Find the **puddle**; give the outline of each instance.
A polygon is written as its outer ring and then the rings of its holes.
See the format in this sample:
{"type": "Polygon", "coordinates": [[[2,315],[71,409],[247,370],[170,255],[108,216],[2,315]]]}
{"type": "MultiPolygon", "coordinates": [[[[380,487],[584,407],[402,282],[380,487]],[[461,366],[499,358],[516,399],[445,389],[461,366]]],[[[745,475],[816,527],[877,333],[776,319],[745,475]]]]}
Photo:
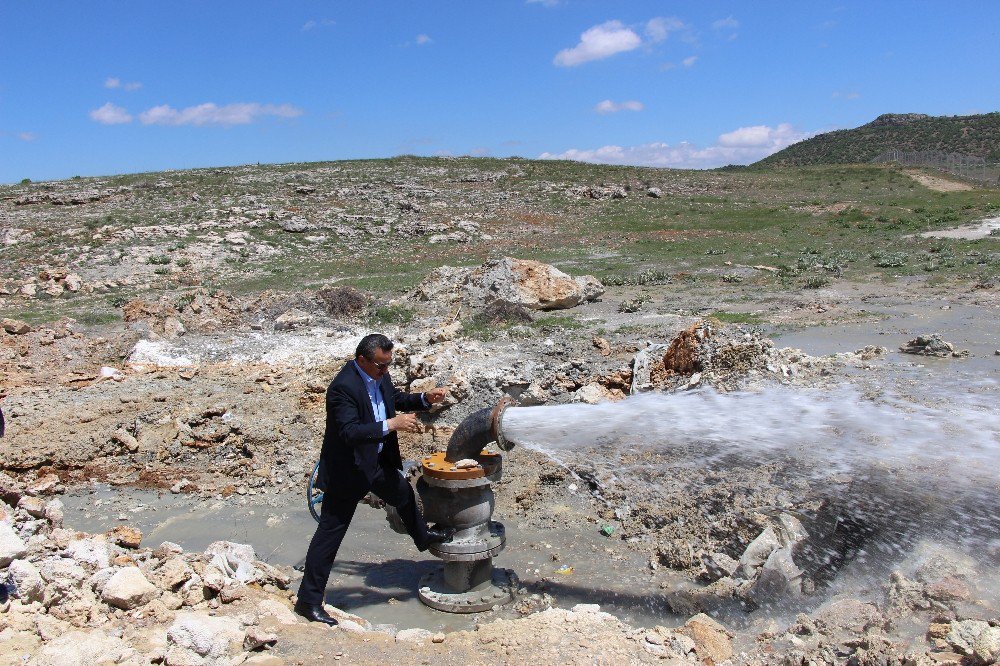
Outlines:
{"type": "Polygon", "coordinates": [[[983,308],[957,305],[944,309],[915,305],[896,305],[885,319],[836,325],[814,327],[788,332],[774,332],[772,336],[777,346],[799,348],[811,355],[818,356],[855,351],[867,345],[876,345],[888,348],[887,360],[896,363],[925,365],[939,371],[947,368],[968,373],[997,373],[1000,369],[1000,356],[995,355],[995,350],[1000,349],[1000,339],[997,335],[1000,325],[996,312],[983,308]],[[926,357],[900,353],[897,349],[918,334],[938,333],[958,350],[968,350],[971,356],[963,359],[926,357]]]}
{"type": "MultiPolygon", "coordinates": [[[[302,565],[315,525],[300,496],[287,494],[267,499],[253,498],[207,499],[148,490],[120,489],[100,483],[70,491],[64,496],[66,524],[80,530],[98,534],[126,521],[143,530],[143,547],[155,547],[164,541],[174,541],[189,551],[202,551],[214,540],[229,540],[254,545],[258,558],[277,565],[302,565]]],[[[613,557],[605,550],[609,544],[592,523],[548,529],[527,526],[496,515],[506,525],[507,547],[494,561],[496,566],[513,569],[525,585],[547,578],[547,590],[559,607],[568,608],[578,603],[599,603],[604,610],[635,626],[676,625],[683,621],[669,614],[661,591],[638,554],[626,552],[613,557]],[[555,571],[569,565],[573,573],[561,574],[555,571]]],[[[448,614],[425,607],[415,595],[419,578],[439,566],[440,561],[416,551],[408,537],[393,532],[384,520],[384,512],[361,505],[342,546],[327,589],[327,602],[366,618],[374,624],[393,624],[400,628],[419,627],[434,631],[470,630],[478,620],[494,614],[448,614]]],[[[297,575],[291,589],[299,585],[297,575]]]]}

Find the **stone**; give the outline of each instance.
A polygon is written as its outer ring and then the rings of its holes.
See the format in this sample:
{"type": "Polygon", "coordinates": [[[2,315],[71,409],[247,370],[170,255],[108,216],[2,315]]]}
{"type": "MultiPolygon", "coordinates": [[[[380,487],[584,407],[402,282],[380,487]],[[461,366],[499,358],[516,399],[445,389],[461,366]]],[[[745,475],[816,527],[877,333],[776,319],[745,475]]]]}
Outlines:
{"type": "Polygon", "coordinates": [[[456,321],[434,330],[430,335],[430,343],[441,343],[453,340],[461,333],[463,327],[461,321],[456,321]]]}
{"type": "Polygon", "coordinates": [[[242,647],[245,635],[236,619],[221,617],[214,617],[204,613],[191,612],[179,614],[167,631],[168,655],[171,648],[181,648],[206,659],[221,660],[239,651],[242,647]]]}
{"type": "Polygon", "coordinates": [[[481,307],[498,301],[536,310],[549,310],[570,308],[585,302],[594,300],[604,293],[604,286],[593,276],[572,277],[550,265],[541,262],[505,257],[489,261],[476,268],[466,269],[445,266],[435,270],[415,291],[415,295],[422,300],[466,301],[475,307],[481,307]]]}
{"type": "Polygon", "coordinates": [[[970,599],[972,595],[971,591],[966,583],[956,576],[948,576],[937,581],[927,584],[925,588],[925,592],[926,596],[937,601],[945,602],[966,601],[970,599]]]}
{"type": "Polygon", "coordinates": [[[38,666],[90,666],[119,663],[135,656],[135,651],[126,644],[123,640],[100,631],[87,632],[83,631],[71,631],[50,641],[44,645],[32,663],[38,666]]]}
{"type": "Polygon", "coordinates": [[[975,650],[975,645],[981,634],[989,629],[990,625],[987,622],[979,620],[952,621],[950,629],[945,638],[948,644],[954,648],[957,652],[969,656],[973,655],[975,650]]]}
{"type": "Polygon", "coordinates": [[[110,554],[107,542],[101,538],[92,537],[71,541],[64,551],[66,555],[79,564],[88,566],[95,569],[104,569],[110,567],[110,554]]]}
{"type": "Polygon", "coordinates": [[[989,626],[981,632],[974,640],[972,644],[973,653],[983,664],[994,664],[1000,661],[1000,627],[993,626],[989,626]]]}
{"type": "Polygon", "coordinates": [[[275,618],[279,624],[288,625],[299,624],[299,619],[289,607],[273,599],[266,599],[259,602],[257,606],[257,612],[260,617],[265,617],[269,616],[275,618]]]}
{"type": "Polygon", "coordinates": [[[591,383],[582,387],[574,392],[572,398],[573,402],[588,404],[597,404],[610,400],[611,396],[610,392],[602,385],[597,383],[591,383]]]}
{"type": "Polygon", "coordinates": [[[15,595],[24,602],[42,601],[44,594],[44,582],[36,566],[27,560],[17,559],[10,563],[7,570],[8,580],[12,584],[15,595]]]}
{"type": "Polygon", "coordinates": [[[309,325],[312,321],[312,315],[298,309],[290,309],[277,317],[274,326],[274,330],[278,331],[293,330],[309,325]]]}
{"type": "Polygon", "coordinates": [[[687,636],[694,642],[696,654],[703,662],[717,664],[730,659],[733,655],[732,639],[733,635],[722,625],[707,615],[699,614],[691,618],[681,627],[676,630],[679,634],[687,636]]]}
{"type": "Polygon", "coordinates": [[[114,543],[124,548],[133,549],[137,549],[140,545],[142,537],[143,536],[141,530],[135,527],[126,525],[119,525],[106,533],[106,537],[114,543]]]}
{"type": "Polygon", "coordinates": [[[74,293],[79,291],[83,285],[83,279],[77,274],[73,273],[69,273],[64,280],[64,285],[67,290],[74,293]]]}
{"type": "Polygon", "coordinates": [[[0,322],[0,326],[8,333],[12,335],[21,335],[31,332],[31,327],[27,323],[20,320],[4,318],[0,322]]]}
{"type": "Polygon", "coordinates": [[[26,512],[34,518],[41,518],[45,517],[45,505],[44,501],[37,497],[25,496],[18,503],[18,507],[26,512]]]}
{"type": "Polygon", "coordinates": [[[26,546],[19,536],[10,525],[4,522],[0,522],[0,568],[8,566],[15,560],[24,557],[27,551],[26,546]]]}
{"type": "Polygon", "coordinates": [[[654,198],[662,198],[663,194],[661,189],[656,187],[651,187],[647,189],[647,196],[654,198]]]}
{"type": "Polygon", "coordinates": [[[315,226],[309,223],[306,219],[296,216],[282,222],[281,226],[284,231],[292,233],[301,233],[314,230],[315,226]]]}
{"type": "Polygon", "coordinates": [[[702,553],[701,558],[703,565],[703,571],[700,577],[707,582],[712,582],[719,579],[733,575],[739,567],[739,562],[726,554],[721,552],[713,553],[702,553]]]}
{"type": "Polygon", "coordinates": [[[433,634],[428,630],[420,628],[410,628],[401,630],[396,634],[395,639],[398,642],[404,642],[421,643],[432,638],[433,634]]]}
{"type": "Polygon", "coordinates": [[[837,630],[844,630],[859,634],[865,631],[867,627],[880,625],[884,620],[875,605],[854,599],[847,598],[832,600],[824,604],[811,615],[817,627],[821,630],[829,633],[837,630]]]}
{"type": "Polygon", "coordinates": [[[243,649],[250,651],[272,646],[276,644],[278,640],[277,634],[266,631],[257,626],[246,627],[243,644],[243,649]]]}
{"type": "Polygon", "coordinates": [[[105,584],[101,593],[102,600],[112,606],[126,610],[133,609],[146,603],[157,595],[157,588],[151,584],[137,567],[124,567],[116,572],[105,584]]]}
{"type": "Polygon", "coordinates": [[[44,512],[44,516],[50,523],[53,527],[57,528],[63,526],[64,516],[64,506],[61,500],[57,499],[53,499],[45,503],[44,512]]]}
{"type": "Polygon", "coordinates": [[[221,589],[224,584],[231,580],[247,583],[257,581],[258,573],[255,566],[256,556],[253,547],[249,545],[225,541],[212,542],[206,549],[205,554],[211,557],[209,565],[202,575],[209,586],[209,576],[213,569],[221,573],[223,577],[220,585],[216,589],[221,589]]]}
{"type": "Polygon", "coordinates": [[[744,577],[749,579],[753,578],[757,570],[764,564],[771,553],[781,547],[781,542],[773,528],[768,526],[747,546],[739,561],[740,566],[739,573],[744,577]]]}
{"type": "Polygon", "coordinates": [[[194,571],[186,561],[181,557],[171,557],[157,570],[157,581],[162,590],[176,590],[186,582],[192,578],[194,571]]]}

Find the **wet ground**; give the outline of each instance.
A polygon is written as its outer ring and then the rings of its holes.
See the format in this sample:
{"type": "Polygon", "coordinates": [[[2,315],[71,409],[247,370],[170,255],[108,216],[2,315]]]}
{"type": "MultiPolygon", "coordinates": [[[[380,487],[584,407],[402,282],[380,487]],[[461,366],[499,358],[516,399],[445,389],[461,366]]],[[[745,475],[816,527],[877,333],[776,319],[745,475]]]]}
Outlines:
{"type": "MultiPolygon", "coordinates": [[[[143,530],[143,545],[152,548],[167,540],[177,543],[189,551],[200,551],[217,539],[252,544],[259,558],[276,565],[301,566],[315,525],[300,495],[285,494],[266,498],[233,496],[227,499],[209,499],[145,490],[117,488],[101,483],[70,491],[64,497],[67,524],[83,531],[101,533],[125,522],[143,530]]],[[[506,520],[507,548],[495,560],[495,566],[513,569],[528,590],[549,593],[558,607],[569,608],[578,603],[595,603],[635,626],[674,625],[683,621],[670,615],[639,554],[609,550],[609,541],[590,523],[546,530],[506,520]]],[[[460,615],[443,613],[424,606],[416,597],[417,580],[440,565],[440,561],[416,551],[408,537],[391,531],[382,511],[360,506],[339,554],[328,587],[327,602],[359,615],[374,623],[443,631],[470,629],[476,622],[497,617],[494,613],[460,615]]]]}

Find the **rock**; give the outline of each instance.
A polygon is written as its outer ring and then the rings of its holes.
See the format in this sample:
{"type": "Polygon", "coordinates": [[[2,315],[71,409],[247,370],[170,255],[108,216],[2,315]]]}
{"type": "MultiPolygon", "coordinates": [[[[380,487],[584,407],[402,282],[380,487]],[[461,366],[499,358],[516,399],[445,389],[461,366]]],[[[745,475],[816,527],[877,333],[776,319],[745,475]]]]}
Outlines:
{"type": "Polygon", "coordinates": [[[281,224],[282,229],[287,232],[294,233],[301,233],[313,230],[317,227],[311,224],[304,218],[296,216],[283,221],[281,224]]]}
{"type": "Polygon", "coordinates": [[[25,496],[20,499],[17,506],[35,518],[45,518],[45,503],[38,497],[25,496]]]}
{"type": "Polygon", "coordinates": [[[16,559],[10,563],[7,570],[8,580],[12,585],[14,592],[23,602],[42,601],[44,590],[44,582],[35,564],[23,559],[16,559]]]}
{"type": "Polygon", "coordinates": [[[969,355],[969,351],[956,351],[951,343],[945,342],[939,334],[933,334],[929,335],[920,335],[900,347],[899,351],[903,353],[927,356],[942,357],[960,357],[969,355]]]}
{"type": "Polygon", "coordinates": [[[401,630],[396,634],[395,639],[398,642],[406,642],[421,643],[432,638],[433,634],[428,630],[420,628],[411,628],[401,630]]]}
{"type": "Polygon", "coordinates": [[[816,626],[826,633],[831,633],[838,630],[843,630],[858,634],[862,633],[870,626],[880,626],[884,621],[876,606],[853,599],[837,599],[825,603],[812,614],[816,626]]]}
{"type": "Polygon", "coordinates": [[[64,517],[64,506],[61,500],[57,499],[53,499],[45,503],[44,512],[44,516],[54,528],[58,528],[63,525],[64,517]]]}
{"type": "Polygon", "coordinates": [[[928,584],[925,588],[925,595],[931,599],[943,602],[966,601],[970,599],[972,595],[968,585],[959,578],[955,576],[948,576],[940,580],[928,584]]]}
{"type": "Polygon", "coordinates": [[[719,579],[733,575],[739,567],[739,562],[726,554],[721,552],[711,553],[702,553],[701,558],[704,569],[700,577],[707,582],[712,582],[719,579]]]}
{"type": "Polygon", "coordinates": [[[463,328],[461,321],[456,321],[435,330],[430,334],[430,343],[440,343],[453,340],[460,334],[463,328]]]}
{"type": "Polygon", "coordinates": [[[29,333],[32,329],[28,324],[20,320],[4,318],[0,322],[0,326],[8,333],[14,335],[20,335],[29,333]]]}
{"type": "Polygon", "coordinates": [[[185,335],[186,331],[186,328],[183,323],[178,317],[172,316],[165,317],[163,324],[163,329],[164,337],[169,339],[179,337],[185,335]]]}
{"type": "Polygon", "coordinates": [[[602,385],[597,383],[590,383],[573,392],[572,401],[587,404],[596,404],[610,400],[612,396],[610,392],[602,385]]]}
{"type": "Polygon", "coordinates": [[[754,581],[744,593],[744,597],[758,606],[776,602],[786,596],[797,596],[802,592],[801,588],[803,572],[793,562],[790,548],[784,547],[773,551],[759,570],[754,581]]]}
{"type": "Polygon", "coordinates": [[[130,566],[121,569],[114,573],[104,586],[101,595],[102,600],[112,606],[126,610],[133,609],[146,603],[157,595],[157,588],[151,584],[137,567],[130,566]]]}
{"type": "Polygon", "coordinates": [[[119,525],[106,533],[106,536],[114,543],[124,548],[135,549],[139,547],[143,535],[141,531],[136,527],[125,525],[119,525]]]}
{"type": "Polygon", "coordinates": [[[446,635],[442,632],[438,632],[431,637],[432,643],[439,644],[444,643],[446,639],[446,635]]]}
{"type": "Polygon", "coordinates": [[[270,616],[276,619],[278,623],[285,625],[298,624],[300,619],[285,605],[273,599],[265,599],[258,603],[257,608],[258,615],[262,617],[270,616]]]}
{"type": "Polygon", "coordinates": [[[656,187],[651,187],[647,189],[647,196],[654,198],[662,198],[663,194],[661,189],[656,187]]]}
{"type": "Polygon", "coordinates": [[[258,649],[275,645],[278,640],[277,634],[268,632],[256,626],[252,626],[246,628],[243,643],[243,648],[248,651],[252,651],[258,649]]]}
{"type": "Polygon", "coordinates": [[[120,663],[135,656],[135,651],[121,639],[107,634],[102,631],[87,632],[83,631],[71,631],[45,644],[32,663],[41,666],[90,666],[120,663]]]}
{"type": "Polygon", "coordinates": [[[952,621],[950,629],[945,638],[948,644],[960,653],[969,656],[973,655],[975,651],[975,645],[979,639],[981,634],[987,631],[990,627],[989,623],[979,620],[952,621]]]}
{"type": "Polygon", "coordinates": [[[110,554],[107,542],[101,538],[90,537],[92,538],[78,539],[70,542],[65,551],[66,555],[79,564],[88,566],[94,569],[104,569],[110,567],[110,554]]]}
{"type": "Polygon", "coordinates": [[[14,560],[24,557],[26,553],[26,547],[24,543],[11,526],[4,522],[0,522],[0,568],[9,566],[14,560]]]}
{"type": "Polygon", "coordinates": [[[69,273],[64,281],[64,285],[67,290],[74,293],[79,291],[83,284],[82,278],[77,274],[73,273],[69,273]]]}
{"type": "Polygon", "coordinates": [[[771,553],[781,547],[781,542],[773,528],[768,526],[747,546],[739,561],[739,572],[744,578],[752,579],[760,567],[764,564],[771,553]]]}
{"type": "Polygon", "coordinates": [[[983,664],[994,664],[1000,661],[1000,627],[990,626],[980,632],[973,642],[972,646],[974,656],[978,658],[983,664]]]}
{"type": "Polygon", "coordinates": [[[501,302],[537,310],[565,309],[596,299],[605,291],[602,284],[593,276],[572,277],[550,265],[534,261],[506,257],[487,262],[479,267],[469,269],[444,267],[435,270],[414,292],[416,297],[422,300],[464,301],[475,307],[501,302]]]}
{"type": "Polygon", "coordinates": [[[312,321],[312,315],[298,309],[291,309],[278,316],[274,325],[274,330],[278,331],[283,330],[292,330],[309,325],[312,321]]]}
{"type": "Polygon", "coordinates": [[[13,477],[3,472],[0,472],[0,500],[15,508],[24,493],[23,485],[13,477]]]}
{"type": "Polygon", "coordinates": [[[202,613],[180,613],[167,631],[168,663],[174,663],[169,658],[170,648],[180,648],[207,659],[220,660],[238,652],[242,647],[245,635],[237,621],[231,618],[215,617],[202,613]]]}
{"type": "Polygon", "coordinates": [[[225,583],[234,580],[245,584],[257,580],[258,572],[255,566],[256,559],[253,547],[249,545],[225,541],[212,542],[206,549],[205,554],[211,557],[209,564],[204,574],[207,585],[220,590],[225,583]],[[222,583],[216,588],[209,584],[208,574],[213,569],[222,574],[222,583]]]}
{"type": "Polygon", "coordinates": [[[705,663],[719,664],[733,657],[732,639],[733,635],[722,625],[705,614],[698,614],[691,618],[681,627],[676,630],[679,634],[687,636],[694,642],[696,655],[705,663]]]}

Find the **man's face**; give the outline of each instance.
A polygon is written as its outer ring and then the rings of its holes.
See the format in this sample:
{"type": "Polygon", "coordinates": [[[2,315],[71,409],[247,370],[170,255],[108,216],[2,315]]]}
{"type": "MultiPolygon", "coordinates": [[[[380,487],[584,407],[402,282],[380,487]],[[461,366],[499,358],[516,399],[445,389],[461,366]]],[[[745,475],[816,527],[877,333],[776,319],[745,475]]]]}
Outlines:
{"type": "Polygon", "coordinates": [[[377,349],[371,359],[362,356],[357,358],[357,362],[363,371],[375,380],[381,379],[388,371],[388,369],[392,362],[392,350],[387,351],[381,349],[377,349]]]}

